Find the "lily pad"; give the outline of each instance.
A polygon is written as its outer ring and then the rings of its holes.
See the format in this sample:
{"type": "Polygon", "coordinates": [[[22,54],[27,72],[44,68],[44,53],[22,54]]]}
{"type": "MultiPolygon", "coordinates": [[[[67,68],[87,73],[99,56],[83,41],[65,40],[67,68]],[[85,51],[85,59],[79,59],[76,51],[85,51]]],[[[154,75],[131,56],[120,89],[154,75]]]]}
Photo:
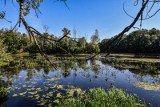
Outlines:
{"type": "Polygon", "coordinates": [[[43,90],[41,88],[37,88],[36,91],[38,91],[38,92],[43,90]]]}
{"type": "Polygon", "coordinates": [[[24,84],[23,86],[25,89],[26,85],[26,84],[24,84]]]}
{"type": "Polygon", "coordinates": [[[33,91],[35,92],[27,92],[32,95],[38,94],[37,93],[37,91],[33,91]]]}
{"type": "Polygon", "coordinates": [[[57,103],[58,105],[59,101],[58,99],[57,99],[53,101],[53,103],[57,103]]]}
{"type": "Polygon", "coordinates": [[[50,88],[54,88],[53,89],[57,87],[57,85],[52,85],[54,86],[50,86],[50,88]]]}
{"type": "Polygon", "coordinates": [[[50,104],[49,102],[48,107],[53,107],[51,102],[50,104]]]}
{"type": "Polygon", "coordinates": [[[46,96],[47,95],[43,95],[41,96],[45,98],[46,96]]]}
{"type": "Polygon", "coordinates": [[[39,94],[35,95],[36,100],[37,100],[41,97],[38,95],[39,94]]]}
{"type": "Polygon", "coordinates": [[[44,102],[42,102],[38,105],[43,106],[47,103],[43,101],[44,102]]]}
{"type": "Polygon", "coordinates": [[[61,93],[57,93],[56,98],[62,98],[62,97],[61,93]]]}
{"type": "Polygon", "coordinates": [[[47,95],[45,98],[49,99],[51,97],[47,95]]]}
{"type": "Polygon", "coordinates": [[[21,96],[23,96],[28,92],[23,92],[18,94],[21,96]]]}
{"type": "Polygon", "coordinates": [[[51,97],[53,96],[53,92],[49,92],[47,95],[51,97]]]}
{"type": "Polygon", "coordinates": [[[63,85],[57,85],[57,89],[62,89],[63,87],[63,85]]]}
{"type": "Polygon", "coordinates": [[[13,98],[14,97],[18,96],[18,94],[13,94],[13,98]]]}
{"type": "Polygon", "coordinates": [[[83,90],[80,89],[82,88],[78,88],[72,87],[72,88],[65,90],[67,91],[67,95],[68,97],[72,97],[76,91],[77,94],[83,94],[83,90]]]}

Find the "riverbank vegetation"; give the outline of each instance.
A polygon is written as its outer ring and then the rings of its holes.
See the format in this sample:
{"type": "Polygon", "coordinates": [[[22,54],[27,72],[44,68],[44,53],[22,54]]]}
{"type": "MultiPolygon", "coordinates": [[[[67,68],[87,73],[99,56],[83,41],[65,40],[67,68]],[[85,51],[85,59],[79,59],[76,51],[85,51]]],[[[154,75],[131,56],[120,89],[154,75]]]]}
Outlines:
{"type": "Polygon", "coordinates": [[[89,92],[78,96],[79,97],[73,97],[62,100],[59,104],[58,107],[63,107],[67,106],[72,107],[118,107],[116,106],[121,107],[146,107],[146,105],[141,102],[136,96],[127,94],[122,90],[120,89],[112,88],[107,91],[103,90],[105,89],[97,88],[99,89],[90,89],[89,92]]]}
{"type": "MultiPolygon", "coordinates": [[[[99,38],[97,33],[91,36],[91,38],[90,42],[87,42],[86,38],[84,37],[72,39],[68,38],[64,38],[61,42],[55,43],[57,42],[48,42],[45,38],[56,39],[58,40],[60,38],[58,38],[52,34],[44,33],[46,34],[43,35],[47,37],[43,38],[40,37],[38,38],[41,43],[40,45],[43,47],[44,51],[48,54],[65,54],[69,53],[74,54],[90,54],[99,52],[104,53],[105,53],[108,42],[110,42],[114,37],[110,39],[105,39],[100,42],[99,43],[99,38]]],[[[142,53],[146,54],[149,53],[156,54],[160,53],[159,48],[160,50],[160,30],[154,28],[150,30],[145,29],[134,31],[128,34],[129,35],[124,35],[123,39],[119,42],[119,44],[114,47],[113,52],[114,53],[133,53],[138,54],[142,53]]],[[[18,32],[10,32],[10,30],[5,29],[1,29],[0,32],[0,37],[2,44],[6,47],[7,51],[8,52],[13,54],[18,53],[25,52],[34,53],[38,53],[38,51],[36,48],[36,46],[32,39],[31,40],[27,34],[22,34],[18,32]]]]}
{"type": "MultiPolygon", "coordinates": [[[[154,28],[150,30],[145,29],[141,30],[134,31],[126,35],[125,35],[118,45],[117,44],[113,50],[114,54],[109,55],[109,57],[114,57],[109,59],[106,61],[113,64],[114,61],[114,65],[119,65],[116,67],[120,67],[122,66],[128,68],[128,66],[124,66],[124,64],[129,66],[134,65],[136,65],[130,68],[136,68],[140,69],[144,68],[148,69],[147,71],[151,70],[149,71],[159,72],[159,67],[155,69],[154,65],[157,66],[159,62],[159,60],[154,58],[159,58],[160,56],[158,55],[160,47],[160,30],[154,28]],[[147,64],[150,68],[145,68],[147,64]],[[125,54],[118,54],[120,53],[124,52],[123,53],[125,54]],[[128,54],[131,53],[133,54],[128,54]]],[[[37,58],[41,60],[37,62],[42,64],[42,60],[46,60],[43,58],[36,54],[39,52],[35,44],[31,38],[26,34],[22,34],[19,32],[15,32],[17,31],[11,32],[10,30],[6,29],[1,29],[0,32],[0,66],[5,66],[11,64],[15,65],[15,63],[23,66],[29,64],[30,66],[31,62],[27,59],[37,58]]],[[[67,54],[70,56],[70,54],[75,55],[79,57],[86,57],[94,53],[101,52],[101,53],[105,52],[105,48],[110,40],[112,40],[114,37],[110,39],[105,39],[100,42],[99,39],[98,35],[98,30],[96,30],[95,34],[91,36],[91,38],[90,42],[87,42],[86,38],[84,37],[77,39],[64,38],[61,42],[49,42],[44,38],[56,39],[60,39],[55,36],[47,33],[44,34],[45,38],[38,37],[38,39],[41,43],[41,46],[47,54],[53,55],[60,57],[67,54]],[[58,54],[62,55],[58,56],[58,54]]],[[[57,59],[50,57],[50,59],[57,60],[57,59]]],[[[48,63],[44,62],[43,63],[43,65],[48,63]]],[[[100,54],[101,57],[104,54],[100,54]]]]}
{"type": "Polygon", "coordinates": [[[152,83],[138,82],[137,82],[133,84],[137,87],[142,88],[145,90],[149,90],[160,91],[160,84],[152,83]]]}
{"type": "MultiPolygon", "coordinates": [[[[138,30],[132,32],[127,35],[124,35],[123,37],[118,44],[119,45],[116,45],[112,51],[112,52],[117,53],[133,53],[137,54],[144,53],[144,54],[148,53],[157,54],[155,53],[160,53],[160,30],[153,28],[149,30],[146,29],[138,30]]],[[[106,39],[102,40],[99,46],[100,46],[100,49],[102,53],[106,51],[107,46],[106,44],[114,39],[114,37],[110,38],[112,39],[106,39]]]]}

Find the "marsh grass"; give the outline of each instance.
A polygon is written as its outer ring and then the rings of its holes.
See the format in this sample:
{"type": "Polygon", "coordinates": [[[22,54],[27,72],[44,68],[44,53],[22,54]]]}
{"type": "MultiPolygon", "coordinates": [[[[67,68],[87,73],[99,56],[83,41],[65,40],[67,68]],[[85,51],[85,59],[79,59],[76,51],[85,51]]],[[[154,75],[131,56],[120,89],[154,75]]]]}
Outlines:
{"type": "Polygon", "coordinates": [[[103,62],[110,65],[116,67],[114,68],[123,69],[129,69],[134,72],[136,73],[140,73],[144,74],[146,73],[155,74],[159,74],[160,72],[160,61],[159,59],[145,58],[138,58],[140,59],[136,58],[105,58],[107,59],[102,59],[102,63],[103,62]]]}
{"type": "Polygon", "coordinates": [[[122,90],[120,89],[112,88],[107,91],[105,91],[105,90],[101,88],[96,88],[98,89],[90,89],[89,92],[78,96],[79,97],[74,97],[66,99],[61,100],[58,106],[59,107],[146,107],[146,105],[141,102],[137,97],[136,95],[131,95],[126,93],[122,90]]]}
{"type": "Polygon", "coordinates": [[[160,84],[151,83],[137,82],[133,84],[135,85],[134,86],[145,89],[145,90],[149,90],[160,91],[160,84]]]}

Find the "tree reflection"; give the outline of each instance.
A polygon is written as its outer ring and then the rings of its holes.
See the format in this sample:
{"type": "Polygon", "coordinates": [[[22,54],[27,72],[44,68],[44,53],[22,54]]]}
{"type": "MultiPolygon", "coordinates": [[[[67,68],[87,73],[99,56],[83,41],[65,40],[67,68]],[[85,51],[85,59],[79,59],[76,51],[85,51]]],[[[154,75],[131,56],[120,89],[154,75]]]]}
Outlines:
{"type": "Polygon", "coordinates": [[[100,65],[96,63],[96,60],[90,60],[90,63],[91,69],[94,73],[94,77],[97,78],[98,78],[99,72],[100,74],[100,69],[101,69],[100,65]]]}
{"type": "Polygon", "coordinates": [[[102,64],[107,65],[105,64],[111,65],[111,66],[120,70],[123,70],[128,69],[132,72],[138,74],[138,73],[149,74],[147,73],[155,74],[159,73],[160,65],[159,63],[142,62],[140,61],[131,61],[119,60],[112,58],[105,58],[107,59],[103,59],[101,60],[102,64]]]}
{"type": "Polygon", "coordinates": [[[67,62],[69,63],[64,63],[62,67],[61,65],[61,69],[63,73],[63,77],[65,77],[65,78],[69,76],[71,71],[71,68],[75,67],[74,66],[74,64],[70,61],[67,62]]]}
{"type": "Polygon", "coordinates": [[[9,97],[9,89],[8,86],[9,88],[8,81],[5,81],[0,78],[0,107],[4,104],[2,103],[5,102],[9,97]]]}
{"type": "Polygon", "coordinates": [[[88,69],[87,64],[88,66],[88,61],[84,59],[78,59],[77,62],[78,67],[84,70],[85,71],[88,69]]]}

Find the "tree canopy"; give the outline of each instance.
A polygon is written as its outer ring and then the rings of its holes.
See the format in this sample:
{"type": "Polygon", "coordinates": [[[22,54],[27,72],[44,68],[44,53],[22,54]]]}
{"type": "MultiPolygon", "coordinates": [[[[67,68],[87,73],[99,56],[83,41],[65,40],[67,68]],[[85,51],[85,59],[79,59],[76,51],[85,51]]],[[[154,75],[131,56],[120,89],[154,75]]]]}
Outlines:
{"type": "MultiPolygon", "coordinates": [[[[153,28],[150,30],[145,29],[139,30],[137,30],[132,32],[127,35],[124,35],[121,41],[114,47],[113,52],[116,53],[136,53],[134,54],[141,53],[150,53],[155,54],[153,53],[157,54],[160,53],[160,30],[153,28]]],[[[115,38],[113,37],[114,38],[106,39],[102,40],[99,46],[100,46],[100,49],[102,53],[105,52],[106,48],[106,44],[108,44],[108,42],[113,41],[111,40],[115,38]]]]}

